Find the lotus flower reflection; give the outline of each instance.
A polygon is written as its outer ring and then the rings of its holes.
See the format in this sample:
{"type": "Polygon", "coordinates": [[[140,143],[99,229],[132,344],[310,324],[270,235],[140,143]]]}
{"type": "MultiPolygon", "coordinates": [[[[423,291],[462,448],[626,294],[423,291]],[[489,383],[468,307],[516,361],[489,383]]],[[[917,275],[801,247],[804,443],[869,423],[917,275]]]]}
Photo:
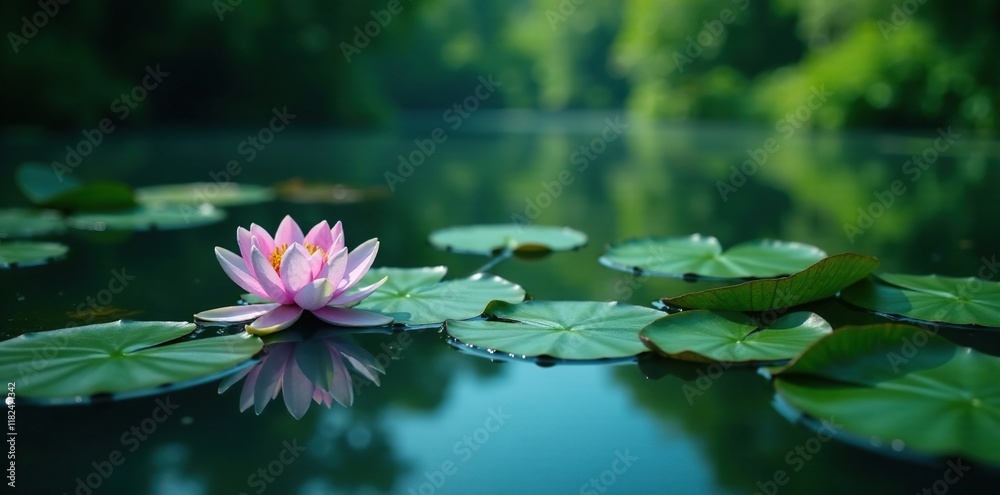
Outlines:
{"type": "Polygon", "coordinates": [[[241,255],[216,246],[216,256],[227,275],[244,290],[271,303],[219,308],[195,314],[196,318],[207,321],[235,323],[254,320],[245,327],[248,333],[264,335],[285,329],[297,321],[303,311],[309,311],[322,320],[335,325],[355,327],[379,326],[391,323],[393,319],[374,313],[350,308],[379,288],[387,278],[353,292],[348,293],[369,270],[377,253],[379,244],[377,239],[370,239],[349,252],[345,246],[342,224],[338,222],[331,228],[326,221],[317,224],[305,236],[297,223],[287,215],[280,224],[273,238],[267,231],[255,224],[248,229],[237,228],[237,239],[241,255]]]}
{"type": "Polygon", "coordinates": [[[287,410],[297,419],[304,416],[313,401],[331,408],[333,400],[346,407],[352,406],[353,398],[353,380],[348,365],[356,371],[360,378],[369,380],[376,385],[380,384],[378,373],[385,372],[372,355],[362,348],[330,333],[318,332],[311,338],[303,340],[296,332],[280,334],[281,341],[267,344],[260,362],[224,379],[219,386],[220,394],[245,377],[240,400],[240,410],[244,411],[253,406],[256,413],[260,414],[268,403],[282,393],[287,410]]]}

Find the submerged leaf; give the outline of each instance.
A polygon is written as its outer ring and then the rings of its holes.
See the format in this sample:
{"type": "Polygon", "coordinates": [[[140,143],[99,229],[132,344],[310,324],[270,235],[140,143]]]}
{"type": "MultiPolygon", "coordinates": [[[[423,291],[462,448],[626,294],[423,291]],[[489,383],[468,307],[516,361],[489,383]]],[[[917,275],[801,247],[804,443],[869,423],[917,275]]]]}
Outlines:
{"type": "Polygon", "coordinates": [[[769,278],[798,272],[821,260],[827,256],[825,252],[816,247],[798,243],[770,240],[761,240],[742,243],[723,252],[721,246],[715,237],[696,235],[684,237],[635,239],[609,246],[605,254],[600,260],[602,264],[622,271],[647,273],[654,276],[681,277],[692,274],[705,278],[729,279],[738,278],[769,278]]]}
{"type": "Polygon", "coordinates": [[[662,298],[664,304],[683,308],[731,311],[765,311],[804,304],[833,296],[838,292],[870,274],[880,264],[876,258],[853,253],[843,253],[826,258],[804,270],[787,277],[749,281],[737,285],[711,289],[670,298],[662,298]]]}
{"type": "Polygon", "coordinates": [[[485,310],[491,320],[447,321],[445,327],[451,336],[467,344],[517,355],[532,356],[548,356],[565,359],[594,359],[628,357],[648,351],[637,335],[640,329],[666,315],[658,310],[613,302],[607,303],[583,301],[542,301],[534,300],[516,304],[494,302],[485,310]]]}
{"type": "Polygon", "coordinates": [[[640,332],[640,339],[652,349],[666,356],[684,360],[706,362],[770,362],[790,359],[817,340],[832,331],[830,325],[817,314],[805,312],[798,312],[782,316],[764,328],[746,314],[737,313],[695,310],[681,312],[655,321],[640,332]]]}

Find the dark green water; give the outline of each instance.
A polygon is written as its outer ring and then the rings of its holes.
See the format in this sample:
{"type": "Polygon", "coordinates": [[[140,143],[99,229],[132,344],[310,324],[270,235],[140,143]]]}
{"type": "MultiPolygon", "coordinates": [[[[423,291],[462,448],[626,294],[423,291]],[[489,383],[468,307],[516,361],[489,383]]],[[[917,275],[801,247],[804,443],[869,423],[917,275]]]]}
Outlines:
{"type": "MultiPolygon", "coordinates": [[[[398,172],[399,154],[410,154],[440,126],[447,137],[386,199],[347,205],[302,205],[282,201],[232,208],[224,221],[197,229],[127,234],[70,232],[59,239],[72,247],[67,259],[46,266],[0,271],[0,336],[85,322],[68,314],[107,287],[114,269],[134,277],[110,304],[144,320],[189,320],[194,312],[236,303],[240,290],[223,274],[211,250],[215,245],[235,249],[235,227],[255,222],[272,230],[286,213],[307,226],[324,219],[344,222],[349,247],[375,236],[382,241],[376,266],[449,266],[451,276],[467,275],[486,260],[436,251],[425,242],[430,231],[451,225],[509,222],[515,213],[542,223],[573,226],[591,236],[587,248],[534,261],[512,259],[497,267],[494,273],[521,284],[537,300],[618,300],[639,304],[709,285],[632,277],[597,264],[605,243],[637,236],[712,234],[728,245],[760,236],[805,242],[835,253],[849,250],[879,256],[884,271],[971,276],[998,251],[995,190],[1000,174],[997,144],[963,134],[924,169],[905,163],[935,144],[936,131],[914,136],[816,135],[716,127],[646,125],[621,116],[622,133],[605,131],[607,115],[546,116],[478,113],[456,130],[436,116],[411,120],[394,132],[371,134],[288,128],[249,162],[238,146],[256,128],[156,135],[113,134],[73,172],[84,180],[117,179],[137,186],[210,180],[233,159],[242,166],[236,181],[267,185],[290,177],[365,185],[386,184],[385,172],[398,172]],[[718,183],[769,140],[773,151],[744,184],[722,198],[718,183]],[[873,215],[871,225],[849,239],[844,223],[857,224],[859,207],[873,215]],[[573,153],[593,144],[591,159],[573,153]],[[890,193],[896,179],[906,187],[902,194],[890,193]]],[[[539,366],[531,362],[492,361],[453,349],[439,333],[423,330],[402,346],[399,335],[358,335],[354,340],[374,354],[393,353],[380,388],[364,387],[352,408],[312,406],[303,420],[293,420],[278,399],[259,416],[238,411],[240,385],[219,396],[213,384],[123,402],[76,407],[18,409],[18,487],[24,493],[278,493],[285,494],[370,493],[466,494],[471,493],[757,493],[919,493],[939,481],[950,493],[992,493],[1000,479],[992,468],[976,464],[954,484],[942,484],[947,461],[887,456],[831,439],[786,419],[773,406],[771,385],[752,370],[725,370],[659,361],[641,364],[539,366]],[[177,407],[147,434],[140,428],[166,400],[177,407]],[[121,463],[107,473],[111,456],[121,463]]],[[[4,178],[23,160],[53,161],[78,135],[49,140],[7,139],[0,154],[4,178]]],[[[835,325],[875,320],[834,300],[812,306],[835,325]]],[[[0,184],[6,206],[24,203],[11,182],[0,184]]],[[[990,348],[987,336],[956,333],[956,339],[990,348]]]]}

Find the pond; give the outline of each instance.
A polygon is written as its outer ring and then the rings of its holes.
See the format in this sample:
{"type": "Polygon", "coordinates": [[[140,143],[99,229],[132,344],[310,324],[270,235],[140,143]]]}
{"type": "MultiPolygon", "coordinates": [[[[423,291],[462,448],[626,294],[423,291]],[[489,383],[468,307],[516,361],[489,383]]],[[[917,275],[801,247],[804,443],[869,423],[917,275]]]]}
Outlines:
{"type": "MultiPolygon", "coordinates": [[[[449,279],[474,274],[489,258],[438,250],[427,242],[429,234],[445,227],[518,221],[572,227],[588,235],[586,247],[532,259],[513,256],[490,271],[523,287],[533,300],[614,301],[648,307],[654,300],[725,284],[652,277],[616,271],[597,263],[608,244],[638,237],[712,235],[724,246],[764,238],[803,242],[832,253],[855,252],[878,257],[881,272],[975,276],[1000,247],[994,187],[1000,182],[999,143],[957,133],[933,153],[937,131],[921,135],[832,134],[632,121],[627,115],[499,113],[481,111],[454,129],[438,115],[413,115],[391,131],[376,132],[288,128],[250,154],[244,140],[259,133],[254,128],[110,136],[70,172],[82,180],[118,180],[137,187],[221,179],[266,186],[291,179],[393,189],[338,204],[279,200],[225,208],[226,218],[197,228],[138,232],[68,231],[50,238],[70,247],[65,258],[40,266],[0,270],[1,337],[6,340],[27,332],[115,320],[188,321],[200,311],[236,304],[243,292],[220,269],[213,247],[237,250],[235,228],[256,223],[271,231],[288,214],[306,228],[322,220],[343,222],[348,248],[378,237],[377,267],[447,266],[449,279]]],[[[471,350],[434,328],[401,332],[369,332],[339,335],[384,363],[380,387],[356,385],[352,407],[315,405],[296,420],[278,397],[259,413],[240,411],[242,382],[219,394],[217,381],[142,397],[71,406],[18,405],[16,419],[16,480],[23,493],[287,494],[650,493],[981,493],[995,490],[1000,477],[992,465],[959,457],[933,457],[886,438],[885,444],[803,423],[775,400],[774,386],[753,367],[694,364],[653,356],[581,363],[554,363],[471,350]]],[[[57,161],[78,135],[56,139],[10,138],[2,144],[6,178],[22,161],[57,161]]],[[[836,326],[887,321],[835,298],[806,305],[836,326]]],[[[950,329],[943,336],[997,355],[997,339],[987,330],[950,329]]],[[[26,205],[12,180],[0,183],[5,205],[26,205]]],[[[995,436],[1000,424],[983,425],[995,436]]]]}

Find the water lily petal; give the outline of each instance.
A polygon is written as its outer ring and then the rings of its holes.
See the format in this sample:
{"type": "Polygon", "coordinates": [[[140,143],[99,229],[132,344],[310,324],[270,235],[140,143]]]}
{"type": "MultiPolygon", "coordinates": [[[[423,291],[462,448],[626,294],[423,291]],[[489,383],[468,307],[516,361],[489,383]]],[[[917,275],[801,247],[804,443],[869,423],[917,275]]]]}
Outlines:
{"type": "MultiPolygon", "coordinates": [[[[348,260],[348,252],[346,248],[342,248],[330,256],[326,264],[318,276],[327,279],[335,288],[339,287],[344,274],[346,272],[348,260]]],[[[344,291],[340,290],[337,294],[344,291]]]]}
{"type": "Polygon", "coordinates": [[[339,306],[349,306],[355,304],[374,292],[386,282],[389,276],[385,276],[379,281],[360,289],[356,292],[348,294],[342,294],[335,297],[330,301],[330,305],[339,306]]]}
{"type": "Polygon", "coordinates": [[[358,373],[372,381],[376,386],[380,386],[380,379],[376,371],[384,373],[384,369],[378,364],[376,359],[369,353],[365,350],[355,345],[344,342],[334,344],[328,341],[326,342],[333,352],[339,352],[358,373]]]}
{"type": "Polygon", "coordinates": [[[342,222],[338,221],[331,229],[331,234],[333,241],[331,248],[327,250],[327,252],[338,251],[346,246],[345,241],[343,234],[343,229],[342,222]]]}
{"type": "Polygon", "coordinates": [[[250,232],[251,232],[252,245],[256,245],[263,253],[270,255],[275,249],[275,244],[273,239],[268,232],[256,224],[251,224],[250,232]]]}
{"type": "Polygon", "coordinates": [[[326,391],[319,387],[315,387],[313,394],[313,400],[318,404],[323,404],[328,408],[332,406],[332,396],[326,391]]]}
{"type": "Polygon", "coordinates": [[[312,271],[309,258],[311,254],[300,244],[292,244],[290,248],[285,251],[280,263],[280,277],[286,293],[293,297],[307,284],[312,281],[312,271]]]}
{"type": "Polygon", "coordinates": [[[271,299],[253,275],[247,271],[241,258],[227,249],[216,247],[215,252],[219,262],[225,272],[235,283],[248,292],[259,297],[271,299]]]}
{"type": "Polygon", "coordinates": [[[279,226],[274,237],[274,241],[276,245],[299,243],[300,244],[304,243],[304,237],[301,229],[297,223],[288,215],[286,215],[279,226]]]}
{"type": "Polygon", "coordinates": [[[267,299],[283,304],[290,304],[293,300],[286,292],[281,279],[273,267],[263,255],[258,247],[252,247],[251,258],[257,276],[257,280],[260,286],[263,290],[267,299]]]}
{"type": "Polygon", "coordinates": [[[286,367],[282,382],[282,392],[285,405],[289,412],[297,419],[301,419],[309,409],[313,395],[314,385],[298,366],[295,359],[290,359],[286,367]]]}
{"type": "Polygon", "coordinates": [[[350,252],[348,256],[347,274],[344,281],[342,281],[342,285],[338,286],[338,290],[344,290],[348,289],[354,285],[365,275],[372,264],[377,254],[379,245],[377,238],[373,238],[363,243],[350,252]]]}
{"type": "Polygon", "coordinates": [[[305,285],[295,296],[294,301],[297,305],[306,310],[314,310],[326,306],[330,301],[333,296],[334,290],[334,286],[326,279],[317,279],[305,285]]]}
{"type": "Polygon", "coordinates": [[[311,254],[309,258],[309,262],[311,274],[311,279],[322,278],[326,278],[319,276],[323,268],[326,263],[325,253],[318,250],[311,254]]]}
{"type": "Polygon", "coordinates": [[[321,249],[325,252],[329,251],[333,245],[334,239],[331,228],[325,219],[312,228],[305,236],[304,243],[315,246],[321,249]]]}
{"type": "Polygon", "coordinates": [[[246,367],[235,373],[229,375],[220,382],[217,392],[221,394],[228,390],[232,386],[248,375],[256,365],[252,366],[246,367]]]}
{"type": "Polygon", "coordinates": [[[275,303],[273,304],[258,304],[250,305],[232,306],[214,309],[201,312],[194,315],[195,319],[214,322],[233,322],[233,323],[250,321],[255,319],[280,306],[280,304],[275,303]]]}
{"type": "Polygon", "coordinates": [[[244,411],[254,404],[254,391],[262,365],[261,364],[254,365],[248,374],[241,392],[240,403],[240,412],[244,411]]]}
{"type": "Polygon", "coordinates": [[[281,305],[262,316],[250,324],[246,326],[246,332],[256,335],[265,335],[279,331],[289,327],[298,320],[302,313],[303,309],[295,305],[281,305]]]}
{"type": "Polygon", "coordinates": [[[313,314],[325,322],[335,325],[350,327],[366,327],[387,325],[393,321],[393,318],[366,311],[349,308],[343,308],[327,306],[316,310],[312,310],[313,314]]]}
{"type": "Polygon", "coordinates": [[[334,368],[334,376],[332,385],[328,391],[337,402],[346,407],[350,407],[353,402],[353,392],[352,379],[350,374],[343,362],[339,352],[332,353],[332,360],[334,368]]]}
{"type": "Polygon", "coordinates": [[[254,274],[250,256],[252,244],[252,235],[249,230],[242,227],[238,227],[237,232],[237,240],[240,251],[241,257],[248,272],[252,275],[254,274]]]}
{"type": "Polygon", "coordinates": [[[264,409],[268,402],[276,396],[280,388],[284,374],[289,362],[292,358],[294,348],[294,344],[288,343],[279,343],[266,346],[267,354],[263,357],[259,373],[253,391],[253,402],[255,413],[259,415],[264,409]]]}

